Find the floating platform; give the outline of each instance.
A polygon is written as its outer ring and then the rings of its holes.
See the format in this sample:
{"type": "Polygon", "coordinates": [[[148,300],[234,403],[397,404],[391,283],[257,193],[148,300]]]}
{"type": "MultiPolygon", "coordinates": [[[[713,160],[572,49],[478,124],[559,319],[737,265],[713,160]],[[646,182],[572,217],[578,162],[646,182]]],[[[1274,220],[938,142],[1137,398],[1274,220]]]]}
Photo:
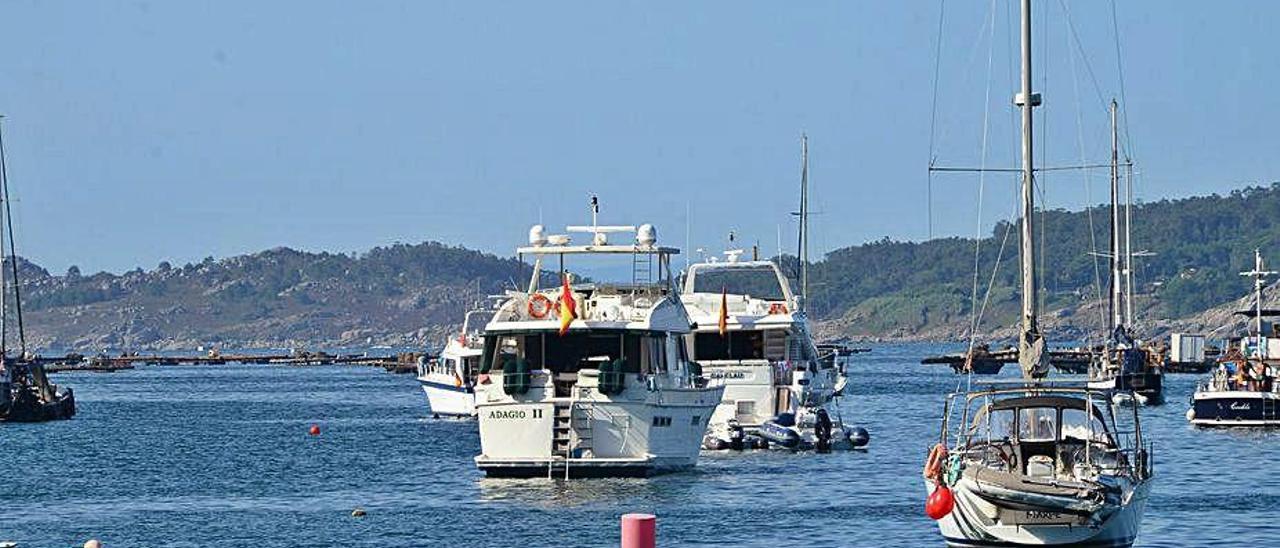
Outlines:
{"type": "MultiPolygon", "coordinates": [[[[1006,364],[1017,363],[1019,352],[1015,347],[996,351],[974,350],[971,363],[974,374],[989,375],[997,375],[1006,364]]],[[[1060,372],[1071,374],[1081,374],[1086,372],[1094,355],[1091,351],[1084,349],[1060,349],[1048,351],[1051,365],[1060,372]]],[[[957,353],[928,357],[921,360],[921,364],[928,365],[943,364],[951,366],[956,373],[964,373],[965,363],[969,361],[967,353],[957,353]]]]}

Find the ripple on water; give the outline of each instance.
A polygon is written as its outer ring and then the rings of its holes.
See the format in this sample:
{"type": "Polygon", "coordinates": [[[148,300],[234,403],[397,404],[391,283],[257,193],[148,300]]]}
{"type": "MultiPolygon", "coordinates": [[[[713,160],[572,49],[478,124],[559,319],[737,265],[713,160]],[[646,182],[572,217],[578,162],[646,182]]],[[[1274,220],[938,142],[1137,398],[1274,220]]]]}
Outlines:
{"type": "MultiPolygon", "coordinates": [[[[78,544],[93,536],[111,546],[233,546],[280,547],[307,545],[384,546],[527,546],[588,547],[616,545],[618,516],[632,510],[658,513],[661,546],[939,546],[937,530],[923,514],[919,470],[925,452],[936,436],[942,396],[960,381],[948,368],[918,366],[920,356],[950,349],[934,345],[885,345],[857,358],[843,415],[872,432],[869,451],[816,455],[779,452],[705,453],[696,472],[645,479],[610,479],[577,481],[484,479],[472,465],[479,441],[472,422],[432,419],[414,379],[369,368],[249,366],[151,367],[110,375],[68,374],[58,378],[76,389],[81,415],[71,421],[41,425],[0,425],[0,451],[24,472],[0,482],[0,497],[6,507],[0,538],[32,546],[78,544]],[[349,517],[356,505],[369,511],[365,518],[349,517]],[[322,424],[321,436],[306,434],[311,423],[322,424]]],[[[1142,410],[1150,439],[1156,443],[1157,476],[1139,546],[1214,546],[1269,545],[1280,500],[1280,482],[1274,479],[1272,449],[1280,440],[1277,431],[1196,429],[1183,418],[1196,377],[1174,375],[1167,380],[1169,404],[1142,410]]]]}

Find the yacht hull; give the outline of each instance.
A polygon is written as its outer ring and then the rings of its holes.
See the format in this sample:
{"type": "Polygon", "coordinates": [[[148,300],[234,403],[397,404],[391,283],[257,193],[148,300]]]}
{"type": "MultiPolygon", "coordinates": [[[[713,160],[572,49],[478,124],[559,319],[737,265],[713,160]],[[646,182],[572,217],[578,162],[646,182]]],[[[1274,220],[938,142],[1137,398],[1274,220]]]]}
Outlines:
{"type": "MultiPolygon", "coordinates": [[[[1067,512],[1012,510],[998,508],[978,494],[976,485],[970,480],[961,478],[952,489],[956,504],[951,512],[937,522],[947,546],[966,547],[1058,546],[1121,547],[1131,546],[1136,540],[1147,501],[1150,482],[1143,482],[1135,486],[1127,504],[1109,506],[1093,514],[1102,518],[1067,512]]],[[[930,494],[937,487],[932,481],[925,481],[930,494]]]]}
{"type": "Polygon", "coordinates": [[[458,385],[455,378],[432,374],[417,377],[428,401],[431,412],[435,415],[457,417],[474,417],[476,413],[474,388],[466,385],[458,385]]]}
{"type": "Polygon", "coordinates": [[[702,440],[713,411],[720,400],[722,389],[665,390],[656,400],[635,401],[577,400],[559,398],[528,402],[518,401],[480,402],[477,407],[482,454],[475,458],[477,467],[491,477],[643,477],[687,470],[696,465],[702,440]]]}
{"type": "Polygon", "coordinates": [[[1280,426],[1280,414],[1277,410],[1280,403],[1280,394],[1271,392],[1235,391],[1199,391],[1193,395],[1190,422],[1196,426],[1259,427],[1280,426]]]}

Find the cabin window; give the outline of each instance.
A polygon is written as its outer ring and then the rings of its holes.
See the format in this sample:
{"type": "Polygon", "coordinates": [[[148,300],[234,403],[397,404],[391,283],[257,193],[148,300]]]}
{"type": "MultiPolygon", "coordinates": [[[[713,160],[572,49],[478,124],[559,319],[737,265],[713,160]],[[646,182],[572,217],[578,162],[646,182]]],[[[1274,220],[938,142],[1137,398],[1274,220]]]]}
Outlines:
{"type": "Polygon", "coordinates": [[[993,441],[1013,439],[1014,429],[1014,412],[1010,409],[982,412],[975,418],[971,434],[993,441]]]}
{"type": "Polygon", "coordinates": [[[582,369],[598,369],[601,364],[622,360],[624,373],[640,373],[644,371],[664,371],[667,367],[663,336],[644,332],[610,331],[571,331],[562,336],[554,332],[517,333],[486,336],[485,356],[483,361],[491,370],[500,371],[507,360],[522,359],[528,362],[530,369],[547,369],[557,373],[572,373],[582,369]]]}
{"type": "Polygon", "coordinates": [[[772,266],[752,266],[699,269],[695,272],[693,292],[702,293],[725,293],[735,295],[745,295],[757,299],[772,301],[782,301],[786,300],[778,275],[772,266]]]}
{"type": "Polygon", "coordinates": [[[723,336],[717,332],[705,333],[697,333],[694,346],[695,359],[700,361],[707,360],[736,360],[765,359],[764,346],[764,335],[762,331],[754,330],[744,330],[740,331],[729,331],[723,336]]]}
{"type": "Polygon", "coordinates": [[[1053,441],[1057,440],[1057,409],[1047,407],[1019,408],[1019,415],[1018,428],[1020,441],[1038,442],[1053,441]]]}
{"type": "Polygon", "coordinates": [[[691,426],[699,426],[701,421],[701,416],[699,415],[693,415],[691,418],[691,426]]]}
{"type": "Polygon", "coordinates": [[[1064,441],[1075,440],[1080,441],[1087,440],[1105,443],[1111,443],[1105,425],[1097,416],[1089,417],[1083,409],[1063,408],[1062,413],[1062,419],[1061,436],[1064,441]]]}
{"type": "Polygon", "coordinates": [[[657,416],[653,416],[653,426],[658,427],[669,427],[672,421],[671,417],[657,416]]]}

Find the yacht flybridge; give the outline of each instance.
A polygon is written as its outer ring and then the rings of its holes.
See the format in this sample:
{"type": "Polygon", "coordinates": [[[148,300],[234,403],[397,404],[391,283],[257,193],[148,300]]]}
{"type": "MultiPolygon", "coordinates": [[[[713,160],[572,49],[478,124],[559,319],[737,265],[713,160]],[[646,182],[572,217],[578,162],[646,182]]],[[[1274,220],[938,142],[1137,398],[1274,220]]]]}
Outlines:
{"type": "Polygon", "coordinates": [[[741,251],[728,251],[727,260],[690,265],[681,297],[697,328],[689,337],[690,352],[712,385],[725,386],[724,398],[714,413],[704,446],[713,450],[752,442],[744,436],[754,436],[787,448],[816,447],[820,449],[859,446],[867,442],[865,431],[846,428],[834,400],[843,388],[844,377],[833,361],[821,359],[810,335],[806,318],[782,271],[772,261],[738,261],[741,251]]]}
{"type": "Polygon", "coordinates": [[[475,416],[475,384],[478,374],[483,345],[482,335],[485,324],[493,317],[493,310],[478,309],[467,312],[459,335],[448,340],[440,356],[433,358],[422,358],[418,365],[418,379],[427,398],[433,416],[470,417],[475,416]]]}
{"type": "Polygon", "coordinates": [[[1046,379],[1049,369],[1045,337],[1040,333],[1036,251],[1032,109],[1042,103],[1040,95],[1032,92],[1031,0],[1021,0],[1021,88],[1014,101],[1021,113],[1021,213],[1020,217],[1021,317],[1018,358],[1024,378],[1009,386],[961,391],[948,397],[944,406],[940,441],[930,450],[924,466],[927,515],[937,521],[944,540],[951,546],[1038,546],[1051,545],[1130,546],[1137,538],[1153,476],[1150,448],[1144,447],[1137,406],[1127,409],[1133,427],[1123,431],[1115,425],[1120,415],[1115,395],[1121,392],[1132,394],[1130,387],[1110,385],[1106,390],[1091,388],[1087,382],[1063,383],[1046,379]]]}
{"type": "Polygon", "coordinates": [[[525,477],[645,476],[694,467],[702,438],[724,388],[708,386],[697,366],[686,357],[684,337],[692,326],[672,282],[670,259],[679,250],[658,245],[653,226],[602,226],[595,223],[599,207],[592,197],[592,226],[567,227],[569,233],[586,234],[588,243],[574,245],[569,234],[547,235],[540,224],[530,230],[529,246],[518,249],[519,255],[535,258],[527,291],[511,293],[486,328],[476,393],[481,451],[475,462],[488,476],[525,477]],[[564,262],[591,258],[613,258],[630,266],[630,280],[623,283],[575,282],[564,262]],[[550,277],[544,270],[551,260],[558,264],[550,277]],[[630,241],[610,243],[610,237],[622,236],[630,241]],[[550,278],[559,282],[540,286],[550,278]]]}

